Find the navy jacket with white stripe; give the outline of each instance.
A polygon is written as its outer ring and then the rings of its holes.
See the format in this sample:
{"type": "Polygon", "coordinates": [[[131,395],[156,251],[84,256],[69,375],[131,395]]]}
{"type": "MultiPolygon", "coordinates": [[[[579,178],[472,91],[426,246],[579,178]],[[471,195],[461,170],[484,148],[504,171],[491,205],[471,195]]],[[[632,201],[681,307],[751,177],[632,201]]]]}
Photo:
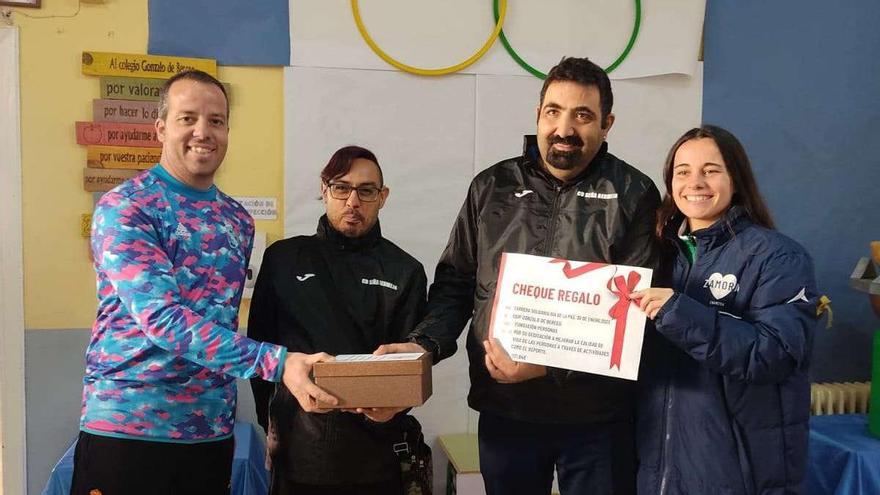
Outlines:
{"type": "Polygon", "coordinates": [[[775,231],[755,225],[736,205],[714,226],[693,232],[697,247],[693,265],[688,260],[685,248],[677,236],[683,217],[670,221],[665,235],[671,248],[666,260],[666,286],[675,289],[675,295],[664,304],[655,319],[656,331],[647,329],[643,361],[640,368],[640,399],[638,403],[639,493],[656,494],[768,495],[801,493],[807,452],[810,393],[808,373],[818,302],[812,259],[798,243],[775,231]]]}

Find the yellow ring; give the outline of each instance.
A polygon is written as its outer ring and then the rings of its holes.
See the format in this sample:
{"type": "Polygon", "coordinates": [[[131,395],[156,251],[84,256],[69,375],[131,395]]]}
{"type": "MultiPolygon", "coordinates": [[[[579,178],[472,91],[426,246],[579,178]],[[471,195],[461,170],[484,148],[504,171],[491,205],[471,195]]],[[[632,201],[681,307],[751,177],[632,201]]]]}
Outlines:
{"type": "Polygon", "coordinates": [[[401,63],[388,55],[377,45],[367,32],[360,15],[357,0],[351,0],[351,7],[355,22],[360,33],[367,44],[380,58],[389,64],[403,71],[419,75],[430,76],[436,76],[445,75],[459,71],[467,67],[475,62],[487,52],[501,32],[506,12],[507,0],[500,0],[499,18],[490,37],[482,47],[468,59],[458,64],[446,68],[430,69],[418,68],[401,63]]]}

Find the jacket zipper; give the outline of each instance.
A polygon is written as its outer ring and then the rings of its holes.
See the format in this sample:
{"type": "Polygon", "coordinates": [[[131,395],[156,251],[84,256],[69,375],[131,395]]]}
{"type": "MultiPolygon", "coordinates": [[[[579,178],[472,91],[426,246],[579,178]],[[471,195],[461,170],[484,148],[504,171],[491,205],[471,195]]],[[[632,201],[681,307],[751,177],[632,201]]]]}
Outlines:
{"type": "Polygon", "coordinates": [[[562,185],[554,185],[555,195],[553,206],[550,217],[550,226],[548,229],[548,233],[545,242],[544,256],[552,256],[551,250],[552,248],[552,241],[555,236],[555,232],[557,224],[559,200],[561,196],[562,185]]]}
{"type": "MultiPolygon", "coordinates": [[[[671,375],[667,382],[666,406],[664,410],[663,448],[661,460],[661,479],[659,495],[665,495],[667,490],[668,478],[668,468],[669,464],[668,459],[669,454],[671,411],[674,401],[674,391],[671,386],[673,377],[671,375]]],[[[695,246],[693,257],[693,261],[689,263],[684,278],[683,288],[681,294],[686,293],[692,270],[697,261],[698,246],[695,246]]],[[[687,258],[686,254],[679,251],[678,256],[687,258]]],[[[673,375],[677,370],[677,367],[672,370],[673,375]]]]}
{"type": "Polygon", "coordinates": [[[665,402],[666,406],[664,410],[664,426],[662,440],[663,441],[661,463],[661,479],[659,495],[665,495],[667,489],[668,475],[668,456],[670,435],[669,432],[670,412],[674,398],[674,393],[670,386],[672,380],[670,377],[667,382],[665,402]]]}

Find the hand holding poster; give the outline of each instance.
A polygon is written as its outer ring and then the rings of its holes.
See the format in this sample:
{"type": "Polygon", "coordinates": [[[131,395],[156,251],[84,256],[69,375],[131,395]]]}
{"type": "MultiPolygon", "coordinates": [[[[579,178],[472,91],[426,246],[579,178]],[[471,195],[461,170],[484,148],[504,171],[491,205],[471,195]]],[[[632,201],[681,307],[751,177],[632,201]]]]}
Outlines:
{"type": "Polygon", "coordinates": [[[650,287],[652,269],[599,263],[583,263],[560,259],[521,254],[503,253],[490,324],[490,336],[498,339],[513,360],[634,380],[637,378],[646,316],[630,298],[632,292],[650,287]]]}

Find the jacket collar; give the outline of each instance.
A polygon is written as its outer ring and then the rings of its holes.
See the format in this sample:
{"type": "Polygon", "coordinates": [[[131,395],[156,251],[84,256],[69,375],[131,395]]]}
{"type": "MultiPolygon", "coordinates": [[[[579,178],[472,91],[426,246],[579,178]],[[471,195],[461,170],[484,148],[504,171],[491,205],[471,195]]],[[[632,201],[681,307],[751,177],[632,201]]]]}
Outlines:
{"type": "Polygon", "coordinates": [[[378,220],[371,230],[362,236],[354,238],[348,237],[339,232],[329,223],[325,213],[320,218],[318,223],[316,235],[320,239],[325,240],[345,250],[359,250],[368,248],[374,246],[381,238],[381,232],[378,220]]]}
{"type": "MultiPolygon", "coordinates": [[[[537,143],[537,135],[525,135],[523,139],[523,150],[522,159],[524,164],[534,170],[541,176],[555,185],[561,185],[564,183],[547,171],[544,166],[537,143]]],[[[604,158],[607,153],[608,147],[608,143],[604,141],[588,166],[577,176],[563,184],[568,185],[572,185],[581,182],[588,175],[595,172],[599,168],[599,164],[604,158]]]]}
{"type": "MultiPolygon", "coordinates": [[[[692,234],[700,252],[705,252],[725,243],[745,228],[752,223],[742,208],[738,205],[732,205],[716,223],[707,228],[699,230],[692,234]]],[[[668,239],[676,246],[680,245],[678,237],[688,233],[687,221],[683,214],[679,213],[668,221],[664,228],[664,238],[668,239]]]]}

